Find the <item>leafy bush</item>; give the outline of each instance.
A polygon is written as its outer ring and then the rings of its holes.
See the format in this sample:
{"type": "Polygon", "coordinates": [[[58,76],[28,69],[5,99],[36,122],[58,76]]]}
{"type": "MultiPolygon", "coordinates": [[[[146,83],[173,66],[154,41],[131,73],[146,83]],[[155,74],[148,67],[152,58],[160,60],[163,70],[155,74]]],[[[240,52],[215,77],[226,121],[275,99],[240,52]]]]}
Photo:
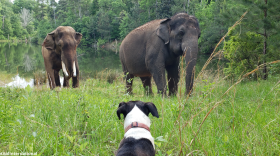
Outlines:
{"type": "MultiPolygon", "coordinates": [[[[263,47],[263,40],[262,36],[253,32],[248,31],[246,34],[242,35],[238,34],[238,33],[234,35],[230,35],[230,39],[224,43],[224,57],[229,60],[229,63],[227,63],[228,67],[224,68],[224,71],[226,75],[231,75],[228,77],[232,78],[236,78],[237,77],[253,70],[262,63],[264,58],[262,53],[263,47]]],[[[261,72],[257,72],[257,74],[252,75],[255,80],[261,72]]]]}
{"type": "Polygon", "coordinates": [[[106,40],[99,38],[97,44],[98,49],[99,48],[105,44],[106,42],[106,40]]]}

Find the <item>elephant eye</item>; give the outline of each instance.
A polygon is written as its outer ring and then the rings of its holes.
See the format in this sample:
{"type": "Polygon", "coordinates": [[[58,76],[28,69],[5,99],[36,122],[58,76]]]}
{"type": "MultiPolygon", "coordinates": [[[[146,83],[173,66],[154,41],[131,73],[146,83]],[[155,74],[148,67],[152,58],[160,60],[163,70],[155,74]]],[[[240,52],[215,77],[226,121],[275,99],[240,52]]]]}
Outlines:
{"type": "Polygon", "coordinates": [[[182,39],[184,35],[184,32],[183,31],[179,31],[177,35],[178,40],[179,39],[182,39]]]}

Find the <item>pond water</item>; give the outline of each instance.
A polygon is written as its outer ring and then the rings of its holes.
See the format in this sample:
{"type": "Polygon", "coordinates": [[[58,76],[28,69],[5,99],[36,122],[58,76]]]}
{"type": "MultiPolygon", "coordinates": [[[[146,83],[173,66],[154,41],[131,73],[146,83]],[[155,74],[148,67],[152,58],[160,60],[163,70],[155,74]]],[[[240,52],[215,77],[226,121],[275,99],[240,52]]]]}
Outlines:
{"type": "MultiPolygon", "coordinates": [[[[34,73],[38,72],[45,71],[44,62],[41,51],[41,45],[31,44],[27,43],[0,43],[0,75],[7,75],[0,77],[0,86],[9,86],[26,87],[27,85],[34,86],[34,73]]],[[[106,70],[116,70],[121,72],[122,69],[118,54],[114,51],[104,50],[106,49],[97,50],[90,48],[82,49],[78,48],[77,50],[79,67],[81,74],[81,79],[92,77],[99,71],[106,70]]],[[[201,69],[209,56],[202,55],[198,57],[197,66],[197,72],[201,69]]]]}

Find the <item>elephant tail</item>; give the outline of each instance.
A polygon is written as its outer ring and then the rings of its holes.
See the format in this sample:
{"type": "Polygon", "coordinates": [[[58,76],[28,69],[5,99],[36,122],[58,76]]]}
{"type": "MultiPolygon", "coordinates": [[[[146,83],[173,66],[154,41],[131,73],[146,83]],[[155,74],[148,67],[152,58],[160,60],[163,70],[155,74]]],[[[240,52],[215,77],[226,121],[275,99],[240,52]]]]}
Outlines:
{"type": "Polygon", "coordinates": [[[122,69],[125,74],[129,71],[128,70],[125,64],[125,59],[123,51],[122,46],[120,46],[119,57],[122,65],[122,69]]]}

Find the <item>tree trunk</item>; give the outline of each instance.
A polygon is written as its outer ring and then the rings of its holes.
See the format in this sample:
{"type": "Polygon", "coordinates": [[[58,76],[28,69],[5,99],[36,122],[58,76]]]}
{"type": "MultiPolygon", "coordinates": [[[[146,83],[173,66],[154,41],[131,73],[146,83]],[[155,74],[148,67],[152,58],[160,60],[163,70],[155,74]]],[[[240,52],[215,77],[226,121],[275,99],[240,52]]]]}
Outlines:
{"type": "Polygon", "coordinates": [[[56,23],[55,14],[55,7],[54,10],[54,17],[55,25],[56,27],[56,23]]]}
{"type": "Polygon", "coordinates": [[[187,14],[189,14],[189,4],[190,0],[188,0],[187,9],[187,14]]]}
{"type": "Polygon", "coordinates": [[[150,7],[148,10],[148,17],[149,19],[148,20],[150,21],[150,7]]]}
{"type": "Polygon", "coordinates": [[[4,53],[5,55],[6,65],[8,66],[9,65],[7,59],[6,52],[4,53]]]}
{"type": "Polygon", "coordinates": [[[81,0],[78,0],[79,5],[78,8],[78,12],[79,10],[78,15],[80,19],[82,18],[81,7],[81,0]]]}
{"type": "MultiPolygon", "coordinates": [[[[263,62],[265,65],[266,61],[267,47],[267,38],[266,29],[264,29],[264,45],[263,52],[264,58],[263,62]]],[[[268,66],[264,65],[263,70],[263,79],[266,80],[268,75],[267,71],[267,67],[268,66]]]]}
{"type": "Polygon", "coordinates": [[[81,7],[79,4],[79,18],[81,19],[82,18],[81,7]]]}
{"type": "Polygon", "coordinates": [[[185,13],[186,11],[186,6],[185,8],[186,4],[186,1],[184,0],[183,3],[183,7],[185,13]]]}
{"type": "MultiPolygon", "coordinates": [[[[265,26],[264,28],[264,45],[263,52],[264,58],[263,63],[265,64],[266,62],[267,47],[267,34],[265,26]]],[[[263,79],[266,80],[268,76],[267,70],[267,66],[265,65],[264,65],[263,70],[263,79]]],[[[264,19],[268,18],[267,17],[267,11],[265,8],[264,13],[264,19]]],[[[264,0],[266,5],[267,5],[267,0],[264,0]]]]}
{"type": "Polygon", "coordinates": [[[157,0],[156,1],[156,19],[158,19],[157,8],[157,4],[158,6],[157,1],[157,0]]]}
{"type": "Polygon", "coordinates": [[[3,30],[4,28],[4,20],[5,16],[3,14],[3,30]]]}

